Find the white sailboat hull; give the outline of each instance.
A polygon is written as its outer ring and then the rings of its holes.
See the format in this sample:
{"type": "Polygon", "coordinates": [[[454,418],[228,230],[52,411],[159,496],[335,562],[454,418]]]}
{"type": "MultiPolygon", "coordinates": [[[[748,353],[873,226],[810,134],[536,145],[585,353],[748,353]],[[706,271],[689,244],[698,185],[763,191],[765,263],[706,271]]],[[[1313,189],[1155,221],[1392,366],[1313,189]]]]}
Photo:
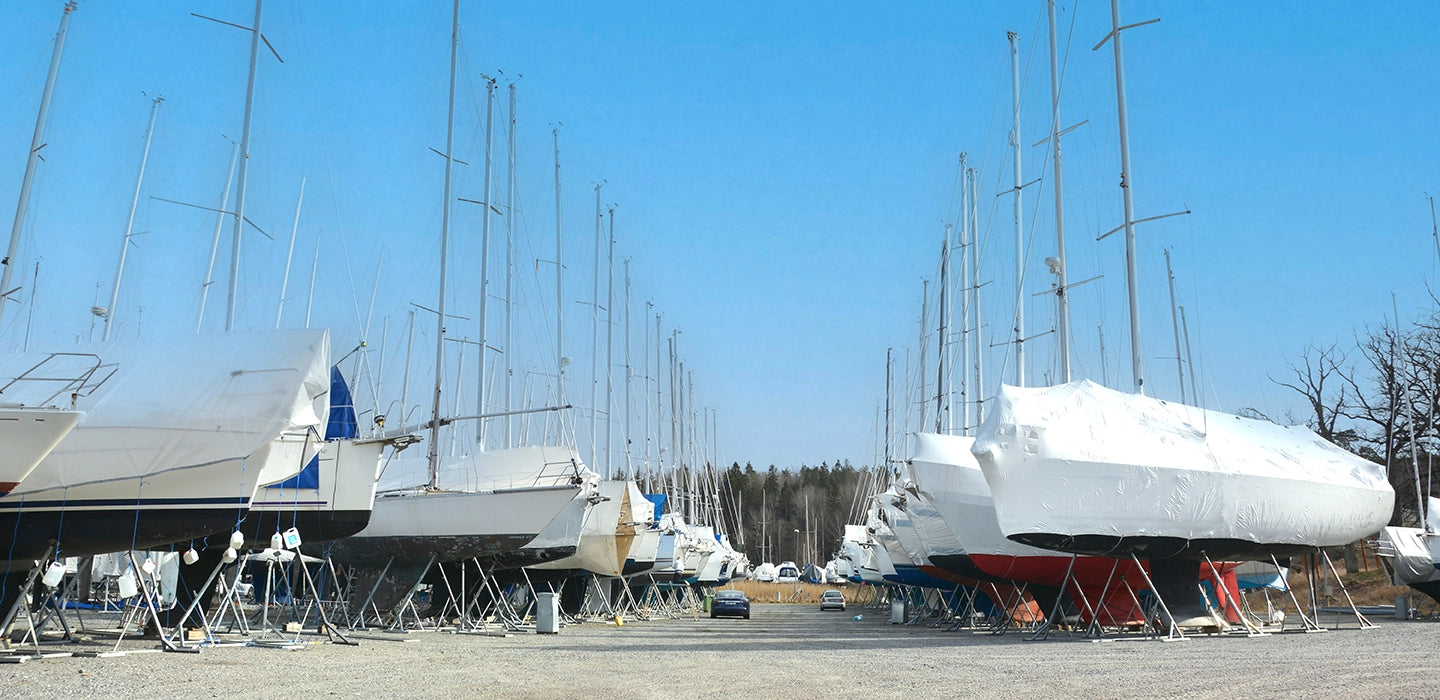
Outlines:
{"type": "Polygon", "coordinates": [[[77,411],[42,408],[0,407],[0,497],[15,489],[76,425],[83,414],[77,411]]]}

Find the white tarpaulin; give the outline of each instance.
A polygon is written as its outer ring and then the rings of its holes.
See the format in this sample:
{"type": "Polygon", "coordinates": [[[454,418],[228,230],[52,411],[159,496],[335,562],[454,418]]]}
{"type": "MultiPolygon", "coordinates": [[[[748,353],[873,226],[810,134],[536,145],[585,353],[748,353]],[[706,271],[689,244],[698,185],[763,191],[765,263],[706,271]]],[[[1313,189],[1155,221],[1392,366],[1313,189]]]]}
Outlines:
{"type": "Polygon", "coordinates": [[[1064,537],[1123,538],[1242,541],[1264,545],[1331,546],[1349,543],[1378,531],[1389,520],[1395,496],[1382,467],[1338,448],[1304,427],[1291,427],[1118,392],[1084,380],[1047,388],[1002,387],[977,434],[973,450],[993,494],[1001,530],[1009,537],[1038,534],[1064,537]]]}
{"type": "Polygon", "coordinates": [[[1383,528],[1378,538],[1380,556],[1390,557],[1392,565],[1392,582],[1396,585],[1403,585],[1436,581],[1440,581],[1440,571],[1435,568],[1430,542],[1440,537],[1418,528],[1392,526],[1383,528]]]}
{"type": "MultiPolygon", "coordinates": [[[[457,457],[441,457],[437,471],[439,489],[464,492],[488,491],[497,489],[560,485],[572,483],[578,473],[583,479],[594,475],[582,463],[574,447],[544,446],[523,446],[516,448],[486,451],[457,457]]],[[[387,465],[376,490],[383,492],[426,487],[429,482],[428,460],[424,457],[396,457],[387,465]]]]}
{"type": "MultiPolygon", "coordinates": [[[[282,432],[322,424],[328,410],[329,372],[329,331],[303,330],[177,336],[160,340],[132,341],[65,349],[69,352],[95,353],[105,365],[76,397],[76,407],[86,413],[76,428],[35,468],[13,495],[104,481],[134,478],[243,458],[276,438],[282,432]]],[[[0,357],[0,374],[14,375],[47,356],[41,352],[0,357]]]]}

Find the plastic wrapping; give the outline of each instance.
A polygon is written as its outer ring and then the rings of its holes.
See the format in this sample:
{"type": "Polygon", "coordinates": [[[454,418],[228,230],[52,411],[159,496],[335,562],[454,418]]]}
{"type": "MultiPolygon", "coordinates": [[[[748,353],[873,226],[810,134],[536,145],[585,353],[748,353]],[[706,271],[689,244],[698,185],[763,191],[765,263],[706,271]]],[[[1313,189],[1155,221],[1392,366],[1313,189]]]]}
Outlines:
{"type": "MultiPolygon", "coordinates": [[[[466,492],[571,484],[578,478],[593,476],[583,464],[574,448],[536,445],[478,452],[455,458],[443,458],[437,469],[439,490],[466,492]]],[[[428,462],[424,456],[394,458],[386,467],[377,489],[383,492],[426,487],[429,482],[428,462]]]]}
{"type": "Polygon", "coordinates": [[[1380,556],[1391,558],[1392,568],[1392,582],[1396,585],[1404,585],[1440,581],[1440,570],[1437,570],[1432,549],[1440,539],[1440,535],[1428,533],[1423,529],[1407,527],[1385,527],[1378,536],[1379,552],[1380,556]]]}
{"type": "MultiPolygon", "coordinates": [[[[119,343],[91,348],[114,368],[114,374],[76,398],[76,407],[86,414],[11,496],[98,482],[138,478],[246,457],[284,432],[320,425],[328,409],[329,369],[328,330],[184,335],[158,341],[119,343]]],[[[8,357],[5,368],[35,363],[38,353],[25,358],[8,357]]],[[[108,367],[91,380],[97,382],[108,374],[108,367]]],[[[83,347],[67,351],[87,352],[83,347]]]]}
{"type": "Polygon", "coordinates": [[[1342,545],[1377,532],[1390,517],[1394,496],[1382,467],[1335,447],[1304,427],[1288,427],[1114,391],[1085,380],[1038,390],[1003,386],[977,435],[973,450],[993,494],[1000,529],[1011,539],[1069,552],[1122,555],[1134,552],[1143,557],[1196,556],[1203,549],[1214,559],[1259,557],[1313,547],[1342,545]]]}

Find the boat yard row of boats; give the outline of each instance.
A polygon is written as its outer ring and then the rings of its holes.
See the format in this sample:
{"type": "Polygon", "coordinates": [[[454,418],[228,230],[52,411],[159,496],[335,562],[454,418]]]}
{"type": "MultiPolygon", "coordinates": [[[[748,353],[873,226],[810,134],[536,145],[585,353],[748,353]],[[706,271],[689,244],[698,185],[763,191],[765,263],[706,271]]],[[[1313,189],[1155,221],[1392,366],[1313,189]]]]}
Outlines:
{"type": "MultiPolygon", "coordinates": [[[[1110,33],[1101,41],[1114,49],[1123,205],[1125,237],[1133,394],[1071,378],[1063,196],[1055,2],[1048,2],[1051,88],[1049,181],[1055,191],[1056,256],[1045,261],[1056,280],[1043,294],[1054,298],[1058,382],[1048,387],[1027,387],[1025,303],[1033,291],[1025,287],[1026,238],[1023,231],[1018,34],[1009,34],[1015,113],[1009,144],[1013,150],[1014,188],[997,194],[1014,198],[1016,307],[999,339],[985,338],[980,311],[982,287],[978,176],[961,155],[958,218],[945,231],[938,276],[937,313],[930,317],[929,294],[922,306],[918,371],[911,378],[919,420],[904,431],[909,454],[891,455],[890,363],[888,356],[882,476],[861,525],[849,526],[840,554],[861,580],[960,592],[1003,612],[1029,605],[1036,620],[1072,620],[1093,629],[1148,626],[1174,637],[1187,628],[1257,627],[1238,614],[1239,574],[1252,572],[1256,561],[1282,577],[1288,558],[1322,552],[1372,537],[1390,522],[1396,497],[1385,467],[1339,448],[1303,426],[1289,427],[1185,404],[1183,373],[1179,403],[1147,396],[1139,328],[1135,225],[1172,214],[1137,220],[1129,155],[1121,32],[1155,22],[1121,23],[1118,0],[1112,0],[1110,33]],[[1013,352],[997,382],[988,382],[981,363],[991,340],[1013,352]],[[927,370],[925,345],[934,342],[937,368],[927,370]]],[[[1177,318],[1176,356],[1183,358],[1177,318]]]]}
{"type": "MultiPolygon", "coordinates": [[[[585,465],[574,447],[534,446],[484,451],[441,461],[436,484],[427,483],[426,460],[408,457],[402,450],[419,439],[411,433],[360,437],[344,378],[330,364],[328,334],[324,331],[279,331],[176,338],[174,355],[106,346],[107,360],[83,356],[97,370],[63,392],[73,424],[47,452],[22,455],[31,467],[0,500],[7,554],[4,593],[7,628],[18,616],[55,604],[56,580],[40,586],[41,575],[67,558],[86,558],[119,551],[172,549],[185,563],[172,569],[175,617],[159,619],[162,627],[202,626],[221,568],[237,562],[242,551],[298,551],[345,568],[411,582],[406,599],[386,606],[402,611],[427,577],[449,566],[472,564],[485,580],[518,571],[553,588],[576,576],[700,586],[716,586],[746,571],[748,563],[713,526],[689,524],[681,513],[665,512],[666,494],[644,494],[635,480],[606,480],[585,465]]],[[[59,373],[22,372],[32,392],[49,391],[59,373]]],[[[38,420],[16,425],[49,435],[52,424],[38,420]]],[[[4,443],[7,456],[36,443],[36,439],[4,443]]],[[[57,409],[15,409],[16,413],[48,415],[57,409]]],[[[114,577],[138,576],[139,563],[114,577]]],[[[47,355],[36,361],[40,368],[60,360],[47,355]]],[[[376,605],[373,592],[358,609],[376,605]]],[[[393,614],[386,623],[404,624],[393,614]]]]}
{"type": "MultiPolygon", "coordinates": [[[[1389,515],[1388,483],[1362,460],[1331,446],[1336,463],[1350,463],[1364,479],[1351,485],[1350,504],[1331,503],[1300,518],[1284,507],[1316,502],[1313,492],[1255,484],[1238,496],[1223,486],[1246,478],[1241,472],[1214,474],[1215,484],[1203,484],[1204,474],[1188,474],[1179,492],[1159,493],[1167,484],[1148,481],[1139,490],[1110,475],[1108,488],[1084,492],[1092,498],[1109,495],[1109,509],[1085,519],[1086,511],[1065,500],[1041,502],[1047,492],[1070,493],[1058,485],[1048,491],[1044,477],[1026,473],[1023,487],[1005,484],[1013,473],[992,472],[981,453],[987,435],[1014,433],[994,422],[993,431],[974,437],[925,433],[914,435],[910,455],[891,475],[890,483],[872,498],[864,525],[849,525],[836,563],[854,579],[877,585],[906,585],[955,594],[950,604],[1012,618],[1019,609],[1032,622],[1077,625],[1099,635],[1108,629],[1145,628],[1176,636],[1191,628],[1258,630],[1261,621],[1241,616],[1241,589],[1272,584],[1283,590],[1291,558],[1362,540],[1380,530],[1389,515]],[[1183,510],[1185,494],[1201,497],[1206,510],[1189,512],[1194,517],[1126,517],[1158,499],[1183,510]],[[1252,517],[1240,533],[1230,511],[1270,503],[1283,518],[1252,517]],[[1043,531],[1023,516],[1038,510],[1048,514],[1043,531]],[[1106,548],[1097,550],[1092,543],[1106,537],[1106,548]]],[[[1023,462],[1048,459],[1045,447],[1026,452],[1023,462]]],[[[1082,482],[1092,477],[1080,469],[1076,478],[1082,482]]],[[[1300,611],[1307,625],[1314,619],[1300,611]]]]}

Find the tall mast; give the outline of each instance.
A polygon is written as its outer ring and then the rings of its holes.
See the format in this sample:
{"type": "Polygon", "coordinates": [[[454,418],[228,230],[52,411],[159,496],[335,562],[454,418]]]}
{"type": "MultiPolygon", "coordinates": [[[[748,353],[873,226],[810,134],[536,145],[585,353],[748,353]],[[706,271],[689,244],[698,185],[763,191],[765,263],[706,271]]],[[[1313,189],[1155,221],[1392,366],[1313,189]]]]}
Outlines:
{"type": "MultiPolygon", "coordinates": [[[[514,82],[508,85],[509,99],[509,122],[507,154],[508,163],[506,216],[506,250],[504,344],[505,373],[504,402],[507,412],[504,420],[505,448],[513,447],[513,427],[512,416],[507,413],[514,410],[512,399],[513,376],[512,323],[514,224],[516,216],[513,207],[515,191],[516,153],[516,114],[516,93],[514,82]]],[[[559,265],[557,249],[557,270],[559,265]]]]}
{"type": "Polygon", "coordinates": [[[983,378],[983,352],[981,328],[981,302],[979,268],[978,225],[977,172],[972,168],[967,171],[969,182],[970,223],[969,227],[972,252],[970,257],[973,313],[975,321],[973,329],[973,345],[975,357],[973,390],[975,394],[976,416],[977,425],[984,420],[983,406],[985,398],[983,378]]]}
{"type": "Polygon", "coordinates": [[[1196,371],[1190,344],[1188,329],[1188,323],[1186,319],[1185,310],[1183,305],[1178,307],[1182,332],[1183,332],[1186,358],[1190,368],[1191,397],[1197,407],[1202,404],[1196,381],[1196,371]]]}
{"type": "MultiPolygon", "coordinates": [[[[438,469],[441,396],[441,381],[444,364],[445,316],[447,260],[451,200],[455,90],[459,26],[458,22],[459,0],[453,0],[452,27],[446,138],[441,235],[439,257],[439,289],[437,311],[437,330],[435,375],[428,452],[429,489],[438,489],[438,469]]],[[[244,188],[243,176],[240,185],[244,188]]]]}
{"type": "Polygon", "coordinates": [[[655,362],[655,386],[656,390],[655,401],[655,442],[656,450],[655,471],[657,475],[663,477],[664,454],[663,441],[663,421],[662,390],[661,379],[664,375],[662,367],[661,336],[661,313],[655,313],[655,345],[656,349],[655,362]]]}
{"type": "Polygon", "coordinates": [[[1016,366],[1016,385],[1022,387],[1026,386],[1024,345],[1025,337],[1025,298],[1023,293],[1025,253],[1024,248],[1022,212],[1022,165],[1020,121],[1020,98],[1018,44],[1018,33],[1007,32],[1010,49],[1012,73],[1013,123],[1010,139],[1013,151],[1014,196],[1013,209],[1016,244],[1016,303],[1014,337],[1014,355],[1016,366]]]}
{"type": "Polygon", "coordinates": [[[1052,106],[1052,118],[1051,143],[1053,163],[1055,214],[1058,265],[1055,266],[1059,343],[1061,366],[1060,383],[1069,383],[1071,376],[1071,363],[1069,345],[1069,314],[1064,224],[1062,158],[1059,108],[1060,84],[1054,0],[1047,0],[1052,106]]]}
{"type": "MultiPolygon", "coordinates": [[[[556,238],[556,354],[557,364],[557,406],[564,405],[564,373],[565,361],[563,353],[563,277],[561,183],[560,153],[558,145],[558,128],[553,128],[552,133],[554,155],[556,238]]],[[[557,419],[557,428],[556,440],[559,445],[563,433],[562,422],[557,419]]],[[[511,134],[513,148],[514,133],[513,124],[511,134]]],[[[511,194],[513,199],[513,184],[511,194]]]]}
{"type": "MultiPolygon", "coordinates": [[[[642,377],[645,381],[642,391],[644,451],[643,462],[648,479],[652,473],[650,434],[650,418],[648,394],[649,382],[647,375],[649,370],[649,342],[648,319],[650,310],[653,306],[653,302],[645,301],[645,313],[642,317],[642,325],[645,336],[643,344],[642,369],[642,377]]],[[[627,263],[627,326],[630,313],[628,305],[629,294],[628,289],[628,260],[627,263]]]]}
{"type": "Polygon", "coordinates": [[[1112,18],[1112,31],[1109,37],[1113,42],[1115,66],[1119,137],[1121,161],[1121,185],[1123,197],[1127,285],[1129,301],[1132,370],[1135,393],[1143,395],[1144,389],[1138,295],[1138,276],[1136,242],[1134,231],[1134,210],[1129,145],[1128,126],[1123,63],[1123,43],[1118,0],[1111,0],[1112,18]]]}
{"type": "Polygon", "coordinates": [[[945,378],[946,331],[947,311],[949,257],[950,253],[949,248],[951,225],[945,224],[945,237],[942,243],[940,274],[937,374],[935,432],[940,434],[943,430],[944,408],[942,402],[948,393],[944,384],[945,378]]]}
{"type": "Polygon", "coordinates": [[[592,278],[592,294],[591,305],[592,317],[590,391],[590,417],[589,428],[591,457],[598,471],[600,459],[597,449],[597,421],[598,417],[597,400],[598,376],[598,309],[599,273],[602,222],[601,189],[604,183],[595,184],[596,201],[595,206],[594,264],[592,278]]]}
{"type": "Polygon", "coordinates": [[[113,320],[117,310],[118,296],[133,228],[133,224],[140,194],[159,107],[164,100],[163,96],[154,99],[145,138],[140,167],[124,233],[117,271],[105,320],[102,341],[108,341],[111,334],[113,320]]]}
{"type": "MultiPolygon", "coordinates": [[[[477,404],[477,415],[484,415],[486,411],[486,378],[487,323],[490,235],[492,204],[492,189],[493,109],[496,79],[485,76],[486,87],[485,145],[483,178],[481,252],[478,321],[477,404]]],[[[477,449],[483,450],[485,446],[486,419],[480,418],[477,423],[476,432],[477,449]]],[[[507,404],[506,411],[511,410],[507,404]]],[[[505,352],[510,350],[507,345],[505,352]]]]}
{"type": "Polygon", "coordinates": [[[1186,401],[1184,369],[1184,360],[1181,350],[1182,339],[1175,295],[1175,279],[1171,265],[1170,248],[1163,250],[1165,258],[1174,333],[1177,372],[1180,394],[1180,401],[1183,405],[1186,401]]]}
{"type": "MultiPolygon", "coordinates": [[[[295,240],[298,233],[298,227],[306,182],[306,178],[302,177],[302,181],[299,192],[295,214],[292,225],[292,232],[287,250],[287,255],[282,278],[282,285],[277,306],[277,314],[275,324],[276,329],[280,328],[283,315],[283,309],[288,289],[288,283],[293,256],[295,240]]],[[[373,308],[373,295],[372,297],[372,310],[373,308]]]]}
{"type": "Polygon", "coordinates": [[[205,276],[205,280],[202,285],[199,309],[197,316],[196,333],[201,331],[208,295],[209,288],[213,283],[213,273],[218,250],[218,246],[226,215],[225,211],[228,205],[230,193],[237,166],[239,147],[238,143],[232,141],[232,154],[229,166],[227,170],[227,179],[222,193],[213,236],[211,250],[205,276]]]}
{"type": "Polygon", "coordinates": [[[607,478],[614,478],[612,444],[613,412],[613,340],[614,244],[614,206],[608,209],[609,230],[608,241],[608,260],[606,316],[607,320],[606,349],[606,367],[605,444],[604,449],[607,478]]]}
{"type": "MultiPolygon", "coordinates": [[[[242,129],[241,150],[232,238],[232,250],[226,312],[226,331],[233,330],[236,298],[238,291],[239,260],[241,255],[247,182],[248,162],[250,157],[249,142],[251,129],[256,69],[261,33],[262,0],[256,0],[255,15],[252,31],[252,40],[242,129]]],[[[447,169],[447,198],[448,194],[448,173],[447,169]]],[[[447,168],[449,155],[447,147],[447,168]]],[[[453,113],[453,94],[451,100],[453,113]]]]}
{"type": "Polygon", "coordinates": [[[968,157],[966,153],[960,153],[961,193],[959,240],[961,259],[959,289],[961,293],[961,306],[962,310],[961,327],[960,357],[958,361],[960,384],[961,434],[968,434],[970,422],[970,401],[974,389],[966,379],[969,362],[970,326],[969,322],[972,306],[969,301],[970,285],[968,264],[969,256],[973,254],[973,248],[970,244],[968,230],[968,183],[966,171],[968,157]]]}
{"type": "Polygon", "coordinates": [[[919,337],[917,342],[919,347],[918,370],[916,375],[919,379],[919,406],[920,412],[916,430],[923,430],[927,422],[927,412],[928,402],[924,388],[926,372],[926,362],[928,345],[924,342],[924,336],[928,327],[928,288],[929,280],[922,280],[922,304],[919,337]]]}
{"type": "Polygon", "coordinates": [[[55,40],[55,46],[42,96],[22,183],[15,217],[5,257],[0,262],[0,296],[0,319],[2,319],[11,293],[19,290],[10,288],[12,272],[17,261],[16,257],[28,207],[29,198],[40,150],[45,144],[44,138],[48,120],[48,114],[61,60],[65,40],[72,15],[76,8],[76,3],[72,1],[66,4],[55,40]]]}
{"type": "Polygon", "coordinates": [[[631,424],[631,387],[632,375],[630,359],[630,339],[631,335],[630,324],[631,309],[630,276],[630,261],[627,257],[624,261],[625,308],[624,345],[625,375],[624,403],[625,407],[623,414],[624,426],[622,437],[625,445],[626,467],[630,478],[638,480],[631,463],[631,437],[633,433],[631,424]]]}
{"type": "Polygon", "coordinates": [[[881,465],[886,471],[888,481],[890,450],[892,391],[892,356],[893,348],[887,348],[886,365],[885,405],[884,452],[881,465]]]}

